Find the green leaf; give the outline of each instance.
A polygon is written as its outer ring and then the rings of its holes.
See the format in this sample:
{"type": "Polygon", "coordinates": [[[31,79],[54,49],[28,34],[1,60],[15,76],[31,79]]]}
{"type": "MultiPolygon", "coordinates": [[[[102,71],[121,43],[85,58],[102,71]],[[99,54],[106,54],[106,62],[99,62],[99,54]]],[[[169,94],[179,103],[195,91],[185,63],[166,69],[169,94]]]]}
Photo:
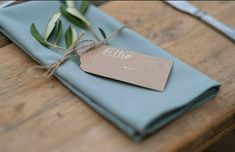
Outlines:
{"type": "Polygon", "coordinates": [[[61,20],[59,20],[58,24],[55,35],[55,43],[56,43],[60,40],[62,33],[62,29],[63,29],[61,20]]]}
{"type": "Polygon", "coordinates": [[[76,18],[76,17],[70,14],[66,11],[66,6],[62,5],[60,8],[62,14],[71,22],[79,27],[87,29],[88,28],[90,27],[88,26],[87,25],[87,24],[81,20],[76,18]]]}
{"type": "Polygon", "coordinates": [[[65,2],[68,8],[69,7],[73,7],[74,9],[75,5],[73,0],[66,0],[65,2]]]}
{"type": "Polygon", "coordinates": [[[60,12],[55,14],[51,17],[51,18],[47,26],[46,35],[45,36],[45,40],[47,40],[51,34],[56,25],[57,20],[60,18],[61,14],[60,12]]]}
{"type": "Polygon", "coordinates": [[[107,37],[103,29],[99,28],[98,28],[103,38],[106,39],[107,37]]]}
{"type": "Polygon", "coordinates": [[[89,21],[80,13],[77,9],[68,7],[69,8],[66,8],[67,13],[68,13],[75,17],[83,22],[89,27],[90,25],[89,21]]]}
{"type": "Polygon", "coordinates": [[[42,36],[38,31],[34,23],[32,23],[31,26],[31,33],[34,38],[40,43],[45,46],[46,46],[48,45],[44,42],[44,38],[42,36]]]}
{"type": "Polygon", "coordinates": [[[83,0],[81,4],[80,9],[79,11],[83,14],[85,14],[89,6],[89,1],[85,0],[83,0]]]}
{"type": "Polygon", "coordinates": [[[72,44],[76,41],[78,37],[77,34],[76,30],[73,28],[72,29],[72,44]]]}
{"type": "Polygon", "coordinates": [[[65,35],[65,40],[67,48],[68,48],[76,41],[77,37],[77,33],[75,29],[73,29],[70,25],[69,28],[66,30],[65,35]]]}

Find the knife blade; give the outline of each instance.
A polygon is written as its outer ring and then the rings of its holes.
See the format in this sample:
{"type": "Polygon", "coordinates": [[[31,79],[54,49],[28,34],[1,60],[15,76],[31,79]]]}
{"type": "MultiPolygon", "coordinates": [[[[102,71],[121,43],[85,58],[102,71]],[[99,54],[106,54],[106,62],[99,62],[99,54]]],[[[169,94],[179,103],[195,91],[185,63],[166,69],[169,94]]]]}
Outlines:
{"type": "Polygon", "coordinates": [[[15,2],[14,0],[10,1],[0,1],[0,8],[2,8],[6,7],[15,2]]]}
{"type": "Polygon", "coordinates": [[[227,25],[221,22],[215,18],[209,15],[205,12],[201,10],[195,6],[193,5],[189,2],[183,0],[181,1],[166,0],[165,2],[171,6],[183,12],[194,16],[200,19],[206,23],[210,25],[224,34],[234,42],[235,42],[235,30],[227,25]]]}

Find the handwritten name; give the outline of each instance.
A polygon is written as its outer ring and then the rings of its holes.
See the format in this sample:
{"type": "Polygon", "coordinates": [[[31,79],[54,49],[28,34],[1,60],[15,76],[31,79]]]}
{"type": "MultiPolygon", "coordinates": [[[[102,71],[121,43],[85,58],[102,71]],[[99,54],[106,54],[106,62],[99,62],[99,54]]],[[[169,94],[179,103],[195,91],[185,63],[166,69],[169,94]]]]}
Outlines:
{"type": "Polygon", "coordinates": [[[127,53],[122,50],[116,49],[115,50],[110,48],[106,48],[102,53],[103,55],[112,57],[121,59],[128,60],[132,58],[132,55],[127,53]]]}

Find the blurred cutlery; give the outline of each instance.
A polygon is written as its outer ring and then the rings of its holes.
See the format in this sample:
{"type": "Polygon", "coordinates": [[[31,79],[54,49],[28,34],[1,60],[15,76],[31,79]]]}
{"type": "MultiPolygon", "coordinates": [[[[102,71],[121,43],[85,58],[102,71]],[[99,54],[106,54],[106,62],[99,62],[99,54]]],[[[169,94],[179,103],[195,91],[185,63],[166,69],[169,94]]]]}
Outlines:
{"type": "Polygon", "coordinates": [[[15,2],[14,0],[10,1],[0,1],[0,8],[3,8],[10,5],[11,4],[15,2]]]}
{"type": "Polygon", "coordinates": [[[183,12],[187,13],[196,17],[200,19],[218,30],[227,36],[234,42],[235,42],[235,30],[230,27],[227,25],[221,22],[215,18],[209,15],[205,12],[194,6],[190,3],[186,1],[180,1],[166,0],[165,2],[175,8],[183,12]]]}

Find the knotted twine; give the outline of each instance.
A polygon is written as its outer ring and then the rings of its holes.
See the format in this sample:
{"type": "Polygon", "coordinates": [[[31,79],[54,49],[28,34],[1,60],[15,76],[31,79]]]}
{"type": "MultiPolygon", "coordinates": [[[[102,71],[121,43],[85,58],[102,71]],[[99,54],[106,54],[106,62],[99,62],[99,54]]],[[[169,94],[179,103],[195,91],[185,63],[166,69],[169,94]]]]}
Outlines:
{"type": "Polygon", "coordinates": [[[62,58],[57,60],[52,63],[48,65],[42,65],[44,66],[38,65],[40,66],[35,66],[26,71],[32,74],[34,70],[47,70],[42,75],[38,76],[33,76],[36,78],[50,78],[55,72],[65,61],[69,59],[76,53],[76,55],[80,56],[81,54],[86,52],[91,51],[103,45],[107,44],[108,40],[109,40],[120,33],[126,26],[122,26],[122,27],[112,33],[107,37],[102,40],[103,41],[96,42],[93,40],[84,40],[80,41],[81,39],[85,34],[84,32],[81,32],[78,37],[76,41],[70,46],[64,54],[62,58]],[[84,45],[80,47],[76,47],[84,43],[88,43],[87,42],[91,44],[84,45]]]}

